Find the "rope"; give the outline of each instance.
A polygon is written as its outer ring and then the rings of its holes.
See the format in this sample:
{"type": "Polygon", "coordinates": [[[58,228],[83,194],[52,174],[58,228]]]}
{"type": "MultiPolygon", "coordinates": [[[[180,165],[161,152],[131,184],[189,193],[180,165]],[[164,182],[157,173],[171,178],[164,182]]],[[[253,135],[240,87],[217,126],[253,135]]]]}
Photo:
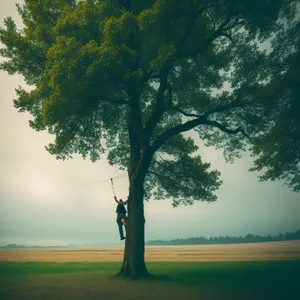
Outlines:
{"type": "Polygon", "coordinates": [[[85,186],[89,185],[103,182],[108,181],[113,179],[116,180],[114,179],[119,179],[127,177],[127,173],[124,173],[120,175],[115,177],[104,179],[97,181],[85,184],[84,186],[85,186]]]}
{"type": "Polygon", "coordinates": [[[111,178],[110,178],[113,192],[114,196],[115,198],[116,196],[115,195],[113,183],[113,179],[111,178]]]}

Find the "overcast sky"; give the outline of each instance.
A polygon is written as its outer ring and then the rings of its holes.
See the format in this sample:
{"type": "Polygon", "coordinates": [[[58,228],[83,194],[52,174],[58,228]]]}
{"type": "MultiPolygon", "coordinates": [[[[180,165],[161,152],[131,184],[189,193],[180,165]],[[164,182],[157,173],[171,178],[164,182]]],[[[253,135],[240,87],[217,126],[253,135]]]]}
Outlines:
{"type": "MultiPolygon", "coordinates": [[[[84,184],[120,175],[125,173],[109,165],[104,156],[99,162],[93,163],[78,157],[68,161],[58,161],[43,148],[54,138],[45,132],[36,132],[28,126],[30,115],[26,113],[18,113],[13,106],[13,100],[16,96],[15,89],[20,85],[25,86],[21,76],[11,76],[0,70],[0,138],[1,142],[0,153],[0,245],[10,243],[24,244],[61,245],[72,243],[85,244],[120,245],[115,217],[115,205],[109,180],[97,184],[84,186],[84,184]]],[[[222,172],[223,185],[217,193],[218,201],[214,203],[197,203],[192,206],[173,208],[168,200],[145,202],[146,226],[146,240],[182,238],[201,236],[242,235],[250,233],[263,235],[300,230],[300,195],[291,192],[279,182],[258,183],[257,173],[248,173],[248,168],[252,166],[252,160],[246,156],[232,164],[225,164],[220,152],[213,149],[201,147],[200,153],[206,161],[213,162],[212,166],[222,172]]],[[[0,23],[2,27],[4,17],[11,16],[20,24],[15,7],[16,0],[0,0],[0,23]]],[[[115,181],[115,189],[118,197],[128,197],[128,181],[126,177],[115,181]]]]}

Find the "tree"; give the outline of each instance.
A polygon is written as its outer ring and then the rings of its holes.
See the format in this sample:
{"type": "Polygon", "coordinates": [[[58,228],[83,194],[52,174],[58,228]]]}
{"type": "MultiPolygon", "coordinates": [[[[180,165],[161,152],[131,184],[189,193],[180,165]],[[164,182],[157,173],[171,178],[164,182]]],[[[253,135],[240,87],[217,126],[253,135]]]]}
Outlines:
{"type": "Polygon", "coordinates": [[[1,55],[8,59],[0,66],[10,74],[20,73],[33,88],[30,92],[18,87],[15,107],[21,111],[29,111],[34,118],[29,125],[37,131],[46,130],[55,136],[55,141],[45,148],[59,159],[69,159],[75,152],[96,161],[107,150],[110,163],[128,171],[130,185],[128,208],[129,216],[123,264],[119,274],[134,277],[148,276],[144,260],[144,197],[150,197],[152,192],[155,199],[172,198],[174,207],[180,204],[191,205],[195,200],[206,201],[216,201],[215,192],[221,184],[220,172],[210,169],[210,164],[203,161],[197,152],[198,148],[194,140],[184,133],[194,129],[205,143],[223,149],[226,160],[231,160],[247,147],[250,137],[258,137],[266,132],[265,128],[272,117],[266,113],[266,97],[262,96],[267,76],[263,66],[274,67],[269,54],[261,48],[261,44],[274,38],[286,24],[293,25],[298,0],[243,1],[239,0],[185,0],[181,1],[163,0],[88,0],[84,1],[66,0],[25,0],[25,5],[17,6],[25,27],[20,31],[10,17],[5,19],[5,28],[0,30],[0,38],[5,47],[1,51],[1,55]]]}

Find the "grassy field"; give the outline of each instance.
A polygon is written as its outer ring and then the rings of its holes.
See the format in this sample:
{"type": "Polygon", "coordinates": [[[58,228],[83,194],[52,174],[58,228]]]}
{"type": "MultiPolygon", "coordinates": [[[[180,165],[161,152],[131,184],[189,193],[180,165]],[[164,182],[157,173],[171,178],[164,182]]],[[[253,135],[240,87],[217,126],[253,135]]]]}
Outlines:
{"type": "Polygon", "coordinates": [[[132,281],[113,277],[120,267],[120,263],[18,263],[0,263],[0,278],[1,286],[0,299],[21,299],[41,299],[45,300],[52,299],[133,299],[137,300],[160,299],[184,300],[215,299],[298,299],[299,293],[299,287],[300,261],[270,261],[266,262],[235,262],[179,263],[149,263],[148,267],[151,272],[156,275],[156,279],[141,281],[132,281]]]}
{"type": "Polygon", "coordinates": [[[37,250],[32,257],[33,250],[29,251],[31,256],[26,256],[28,251],[18,249],[18,261],[14,252],[1,251],[0,274],[0,300],[46,299],[86,299],[109,300],[116,299],[151,300],[170,299],[174,300],[223,299],[298,299],[300,295],[300,275],[299,243],[279,243],[270,245],[234,245],[177,247],[161,247],[147,248],[148,261],[147,265],[150,272],[157,276],[153,280],[133,281],[114,277],[121,265],[117,255],[113,251],[121,251],[121,248],[99,249],[78,249],[74,252],[67,249],[63,252],[52,252],[60,249],[37,250]],[[97,262],[95,252],[103,250],[102,260],[97,262]],[[73,262],[63,262],[69,252],[73,262]],[[104,261],[109,256],[115,258],[114,262],[104,261]],[[185,259],[190,256],[194,257],[191,262],[185,259]],[[191,255],[176,255],[189,252],[191,255]],[[234,253],[239,254],[235,261],[234,253]],[[202,257],[202,261],[196,261],[199,257],[202,257]],[[57,260],[51,262],[55,255],[57,260]],[[241,255],[244,251],[244,262],[241,255]],[[264,259],[269,252],[268,260],[264,259]],[[81,254],[86,252],[94,255],[81,254]],[[222,258],[215,262],[218,256],[222,258]],[[88,262],[82,262],[83,257],[88,262]],[[37,260],[37,253],[41,260],[37,260]],[[272,255],[277,258],[272,260],[272,255]],[[182,261],[178,262],[179,256],[182,261]],[[77,257],[72,254],[77,253],[77,257]],[[30,257],[35,259],[30,261],[30,257]],[[148,258],[152,257],[152,261],[148,258]]]}

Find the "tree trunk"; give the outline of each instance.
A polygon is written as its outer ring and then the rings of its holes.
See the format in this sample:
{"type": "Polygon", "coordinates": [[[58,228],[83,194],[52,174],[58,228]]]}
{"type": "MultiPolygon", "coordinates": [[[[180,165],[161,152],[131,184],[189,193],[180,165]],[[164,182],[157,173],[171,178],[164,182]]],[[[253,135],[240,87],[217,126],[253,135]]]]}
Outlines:
{"type": "Polygon", "coordinates": [[[124,255],[122,267],[118,275],[134,278],[143,278],[151,276],[148,272],[144,261],[145,241],[145,229],[144,206],[144,180],[151,161],[151,152],[148,147],[149,143],[145,139],[139,104],[140,93],[135,88],[135,93],[132,98],[132,103],[129,120],[128,128],[129,132],[130,148],[129,177],[130,182],[128,202],[128,219],[126,227],[126,238],[124,255]]]}
{"type": "Polygon", "coordinates": [[[145,241],[145,227],[144,208],[143,199],[144,195],[143,180],[141,178],[130,181],[129,195],[128,208],[128,220],[126,230],[126,239],[124,255],[123,264],[118,276],[123,276],[130,277],[135,279],[142,278],[146,278],[151,276],[148,272],[145,263],[144,259],[145,241]]]}

